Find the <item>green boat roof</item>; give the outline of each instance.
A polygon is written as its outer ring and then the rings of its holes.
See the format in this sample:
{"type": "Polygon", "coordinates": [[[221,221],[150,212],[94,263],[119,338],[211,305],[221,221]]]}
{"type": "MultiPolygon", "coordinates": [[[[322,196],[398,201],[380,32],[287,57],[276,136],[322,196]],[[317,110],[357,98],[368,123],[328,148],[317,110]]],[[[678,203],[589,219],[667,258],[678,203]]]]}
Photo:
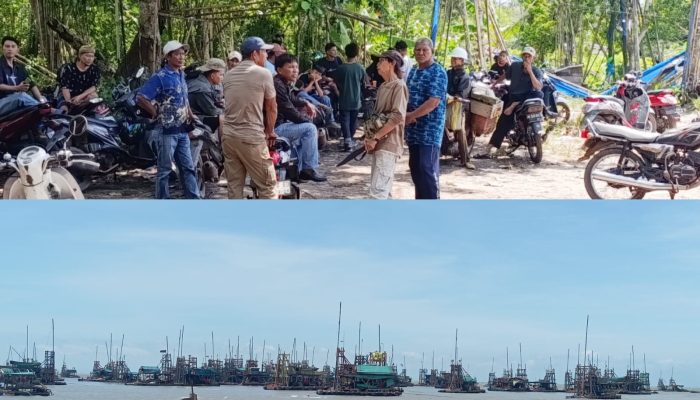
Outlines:
{"type": "Polygon", "coordinates": [[[366,365],[358,365],[357,370],[358,374],[384,375],[394,375],[392,368],[389,366],[374,365],[370,365],[364,364],[366,365]]]}

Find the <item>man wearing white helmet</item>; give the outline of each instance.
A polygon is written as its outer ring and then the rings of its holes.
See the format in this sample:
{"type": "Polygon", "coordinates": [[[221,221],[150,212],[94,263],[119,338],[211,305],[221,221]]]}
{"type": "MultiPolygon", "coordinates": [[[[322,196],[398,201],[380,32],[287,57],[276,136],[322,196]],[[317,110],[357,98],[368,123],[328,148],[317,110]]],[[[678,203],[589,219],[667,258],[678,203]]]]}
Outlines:
{"type": "MultiPolygon", "coordinates": [[[[462,98],[467,98],[469,94],[469,77],[465,70],[465,64],[468,59],[468,55],[465,49],[457,46],[450,54],[451,60],[451,69],[447,71],[448,87],[447,85],[448,102],[446,119],[448,128],[454,131],[462,129],[464,125],[462,107],[462,103],[453,101],[455,97],[462,98]]],[[[464,161],[468,169],[475,169],[475,167],[468,159],[464,161]]]]}

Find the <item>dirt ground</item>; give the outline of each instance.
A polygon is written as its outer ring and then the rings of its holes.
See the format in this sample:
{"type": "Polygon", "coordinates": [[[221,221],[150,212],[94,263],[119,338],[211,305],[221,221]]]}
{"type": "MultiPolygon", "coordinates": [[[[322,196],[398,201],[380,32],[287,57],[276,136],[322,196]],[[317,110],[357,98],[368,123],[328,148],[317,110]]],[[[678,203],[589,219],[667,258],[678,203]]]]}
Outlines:
{"type": "MultiPolygon", "coordinates": [[[[531,164],[526,149],[520,149],[511,156],[490,160],[473,160],[477,170],[469,170],[459,166],[458,161],[446,158],[441,159],[441,174],[440,179],[441,195],[442,199],[589,199],[584,187],[583,176],[586,162],[576,162],[577,158],[582,154],[581,147],[583,140],[578,137],[575,128],[569,127],[556,130],[544,145],[544,158],[540,165],[531,164]]],[[[338,168],[334,167],[346,154],[335,150],[337,143],[332,141],[321,152],[321,171],[329,177],[326,183],[301,183],[302,199],[367,199],[370,168],[370,156],[361,161],[355,161],[338,168]]],[[[85,197],[91,199],[153,199],[155,170],[134,170],[117,173],[116,180],[114,175],[97,179],[85,193],[85,197]]],[[[414,193],[408,166],[408,155],[406,150],[397,167],[392,195],[392,199],[413,199],[414,193]]],[[[209,182],[207,189],[209,199],[227,199],[226,187],[209,182]]],[[[678,193],[677,199],[700,199],[700,190],[678,193]]],[[[477,141],[473,154],[482,153],[486,147],[489,138],[480,137],[477,141]]],[[[656,199],[669,199],[667,192],[648,193],[645,198],[656,199]]],[[[182,196],[180,189],[173,187],[172,192],[174,197],[182,196]]],[[[691,118],[684,118],[684,123],[688,123],[691,118]]]]}

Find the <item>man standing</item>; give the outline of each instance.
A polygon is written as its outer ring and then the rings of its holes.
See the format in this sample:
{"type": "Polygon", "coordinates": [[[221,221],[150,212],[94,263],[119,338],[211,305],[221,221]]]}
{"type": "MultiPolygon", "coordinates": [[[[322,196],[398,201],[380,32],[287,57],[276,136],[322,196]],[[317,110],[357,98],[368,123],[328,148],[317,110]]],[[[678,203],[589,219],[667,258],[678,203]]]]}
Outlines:
{"type": "Polygon", "coordinates": [[[543,99],[544,96],[541,90],[543,86],[542,81],[543,74],[539,68],[533,66],[533,62],[536,55],[535,50],[531,47],[525,47],[522,53],[523,62],[513,62],[506,71],[505,78],[511,81],[508,98],[504,100],[505,107],[499,119],[495,130],[489,142],[490,146],[487,153],[477,155],[475,158],[480,159],[486,159],[495,157],[502,153],[501,148],[502,143],[509,131],[513,129],[515,125],[515,121],[512,114],[518,104],[528,99],[535,98],[543,99]]]}
{"type": "Polygon", "coordinates": [[[26,68],[14,59],[19,54],[19,41],[13,37],[7,36],[2,38],[3,57],[0,60],[0,115],[8,114],[13,111],[26,106],[37,105],[38,101],[43,102],[47,102],[36,86],[29,82],[26,68]],[[34,97],[27,94],[29,90],[34,97]]]}
{"type": "Polygon", "coordinates": [[[406,138],[409,148],[409,166],[415,187],[415,199],[439,199],[439,163],[440,149],[445,123],[447,80],[446,70],[433,61],[433,42],[427,38],[422,38],[415,43],[414,55],[418,65],[411,70],[407,82],[409,97],[406,119],[406,138]]]}
{"type": "Polygon", "coordinates": [[[407,43],[402,40],[396,42],[395,47],[396,51],[397,51],[401,54],[403,63],[401,70],[404,81],[406,81],[408,77],[409,73],[412,68],[414,63],[412,59],[408,56],[408,52],[407,43]]]}
{"type": "Polygon", "coordinates": [[[277,114],[276,94],[271,73],[264,67],[267,60],[267,51],[273,48],[258,37],[249,37],[244,40],[241,47],[243,61],[233,69],[228,71],[223,80],[225,107],[222,129],[222,144],[225,160],[225,171],[228,182],[228,194],[230,199],[242,199],[246,176],[249,175],[257,187],[260,198],[269,199],[275,198],[276,177],[273,162],[269,152],[269,147],[274,145],[276,137],[274,130],[277,114]]]}
{"type": "MultiPolygon", "coordinates": [[[[330,42],[325,45],[325,57],[321,58],[314,63],[324,68],[327,75],[334,78],[334,72],[343,62],[341,58],[337,56],[337,47],[335,43],[330,42]]],[[[346,54],[347,57],[350,58],[350,56],[346,54]]]]}
{"type": "Polygon", "coordinates": [[[366,81],[366,75],[362,66],[358,63],[359,47],[356,43],[351,43],[345,46],[346,55],[348,58],[347,63],[340,65],[335,72],[335,79],[339,89],[340,94],[338,107],[340,112],[341,123],[341,127],[344,139],[342,150],[347,152],[351,150],[353,145],[353,138],[357,125],[357,119],[359,111],[361,107],[361,100],[362,88],[366,81]]]}
{"type": "Polygon", "coordinates": [[[239,51],[234,50],[230,52],[229,51],[227,62],[227,68],[228,70],[232,69],[238,65],[242,61],[242,57],[239,51]]]}
{"type": "Polygon", "coordinates": [[[193,199],[199,199],[200,195],[194,166],[191,154],[189,133],[192,129],[188,127],[194,119],[188,100],[187,86],[184,73],[182,70],[188,49],[186,45],[174,40],[166,43],[163,49],[166,64],[148,80],[140,90],[137,99],[138,104],[157,120],[154,136],[157,148],[157,169],[155,195],[156,199],[169,199],[169,177],[172,170],[172,163],[175,162],[180,172],[180,178],[186,198],[193,199]]]}

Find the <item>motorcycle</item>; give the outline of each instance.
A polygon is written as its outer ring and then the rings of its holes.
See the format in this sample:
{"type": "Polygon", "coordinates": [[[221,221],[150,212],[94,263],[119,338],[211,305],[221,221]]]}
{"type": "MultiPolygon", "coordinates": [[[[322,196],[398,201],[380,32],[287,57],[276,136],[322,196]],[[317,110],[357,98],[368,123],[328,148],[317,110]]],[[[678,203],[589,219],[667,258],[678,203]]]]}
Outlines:
{"type": "Polygon", "coordinates": [[[546,117],[554,119],[555,124],[565,123],[569,121],[571,116],[570,106],[567,100],[560,95],[547,73],[543,73],[543,90],[545,102],[547,108],[546,117]]]}
{"type": "MultiPolygon", "coordinates": [[[[292,145],[288,138],[281,137],[277,137],[275,144],[270,151],[270,155],[273,161],[276,175],[277,185],[276,186],[278,198],[283,199],[301,199],[301,191],[298,183],[298,161],[294,153],[292,145]]],[[[250,180],[250,184],[253,194],[253,198],[258,199],[259,195],[254,181],[250,180]]]]}
{"type": "MultiPolygon", "coordinates": [[[[624,81],[620,81],[615,96],[595,95],[586,97],[583,112],[583,121],[603,122],[631,128],[635,127],[653,133],[656,129],[656,119],[651,111],[649,94],[638,84],[638,78],[633,74],[627,74],[624,81]]],[[[585,141],[583,146],[584,154],[578,161],[585,161],[611,142],[602,141],[598,136],[586,134],[590,132],[582,128],[581,136],[585,141]]]]}
{"type": "Polygon", "coordinates": [[[680,114],[678,108],[678,101],[672,90],[665,89],[661,90],[649,91],[648,94],[651,108],[655,117],[656,123],[656,131],[662,133],[669,129],[674,129],[680,121],[680,114]]]}
{"type": "MultiPolygon", "coordinates": [[[[519,147],[523,146],[527,148],[530,158],[533,163],[538,164],[542,161],[543,155],[543,150],[542,145],[548,136],[549,132],[543,129],[543,124],[545,117],[545,104],[543,100],[538,98],[533,98],[524,101],[517,105],[512,115],[515,121],[514,129],[509,132],[505,138],[509,145],[506,154],[510,155],[516,151],[519,147]]],[[[508,94],[508,82],[496,85],[496,94],[502,97],[508,94]]]]}
{"type": "Polygon", "coordinates": [[[13,154],[17,154],[21,149],[30,145],[38,145],[45,148],[47,141],[47,137],[41,126],[42,121],[46,121],[48,117],[52,115],[52,110],[49,104],[41,103],[40,104],[19,109],[0,118],[0,151],[13,154]]]}
{"type": "MultiPolygon", "coordinates": [[[[23,148],[15,159],[7,152],[0,163],[0,170],[9,168],[15,171],[5,182],[3,192],[3,199],[84,199],[83,194],[78,183],[67,169],[76,164],[81,164],[83,169],[91,168],[96,169],[100,165],[90,160],[94,157],[90,154],[74,154],[64,145],[63,149],[53,154],[49,154],[41,147],[34,145],[23,148]]],[[[88,123],[84,117],[80,116],[70,121],[70,136],[78,136],[83,135],[88,123]]]]}
{"type": "Polygon", "coordinates": [[[462,97],[448,96],[448,107],[454,107],[456,113],[461,109],[461,123],[458,129],[451,129],[450,124],[450,120],[446,121],[441,148],[441,155],[446,156],[450,156],[459,159],[461,165],[470,168],[469,161],[476,140],[476,136],[471,127],[471,103],[470,99],[473,89],[477,88],[477,92],[490,95],[492,97],[496,97],[491,88],[492,76],[481,71],[477,71],[470,74],[468,87],[462,92],[462,97]]]}
{"type": "Polygon", "coordinates": [[[595,154],[587,164],[584,176],[584,183],[587,192],[592,199],[620,198],[625,199],[642,199],[648,191],[668,191],[672,200],[678,192],[700,186],[700,124],[696,123],[684,129],[660,134],[623,126],[607,124],[586,119],[585,124],[586,135],[595,136],[610,144],[595,154]]]}

